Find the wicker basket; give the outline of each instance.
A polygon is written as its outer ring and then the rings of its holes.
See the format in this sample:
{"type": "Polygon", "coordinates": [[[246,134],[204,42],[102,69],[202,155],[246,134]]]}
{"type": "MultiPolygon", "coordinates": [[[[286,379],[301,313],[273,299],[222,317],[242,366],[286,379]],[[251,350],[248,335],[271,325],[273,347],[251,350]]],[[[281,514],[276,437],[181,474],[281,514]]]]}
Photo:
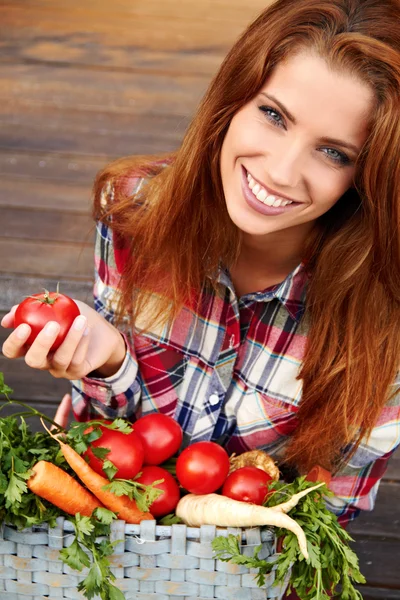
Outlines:
{"type": "MultiPolygon", "coordinates": [[[[258,588],[253,573],[246,568],[214,559],[211,542],[217,535],[242,534],[243,553],[253,554],[254,546],[263,543],[259,557],[272,559],[275,551],[275,537],[273,533],[255,528],[245,530],[235,529],[217,529],[213,526],[190,528],[184,525],[156,526],[156,521],[144,521],[139,525],[126,525],[124,521],[115,521],[111,526],[111,541],[121,540],[110,559],[116,579],[114,583],[124,592],[127,600],[205,600],[211,598],[242,600],[262,600],[282,598],[286,586],[273,586],[274,571],[267,576],[265,588],[258,588]]],[[[59,550],[71,544],[74,536],[72,524],[62,518],[57,518],[57,527],[49,528],[45,525],[21,531],[3,525],[0,543],[0,599],[5,600],[42,600],[46,598],[81,599],[85,597],[75,588],[84,577],[86,569],[79,573],[71,569],[59,559],[59,550]]]]}

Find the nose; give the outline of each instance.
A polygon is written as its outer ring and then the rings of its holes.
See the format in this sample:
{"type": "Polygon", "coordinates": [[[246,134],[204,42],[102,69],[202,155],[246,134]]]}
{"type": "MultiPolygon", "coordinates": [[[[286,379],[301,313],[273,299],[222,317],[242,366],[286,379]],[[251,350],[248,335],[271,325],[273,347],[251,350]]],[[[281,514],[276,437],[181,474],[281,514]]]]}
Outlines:
{"type": "Polygon", "coordinates": [[[271,186],[276,188],[282,192],[288,189],[293,189],[299,186],[302,178],[302,173],[304,165],[304,153],[299,144],[293,143],[289,144],[283,143],[274,146],[269,153],[266,159],[266,166],[271,186]]]}

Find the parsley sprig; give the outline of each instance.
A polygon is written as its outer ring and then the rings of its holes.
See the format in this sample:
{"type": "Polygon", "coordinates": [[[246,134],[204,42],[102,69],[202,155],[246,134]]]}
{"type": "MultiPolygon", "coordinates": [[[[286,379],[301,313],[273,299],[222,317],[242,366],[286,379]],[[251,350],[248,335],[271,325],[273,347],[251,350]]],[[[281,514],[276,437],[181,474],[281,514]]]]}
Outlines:
{"type": "Polygon", "coordinates": [[[110,530],[110,524],[117,515],[104,508],[95,509],[96,519],[82,516],[78,513],[75,517],[71,518],[75,531],[75,538],[70,546],[60,551],[61,559],[72,568],[82,572],[83,566],[89,569],[87,576],[78,584],[77,591],[82,591],[88,600],[92,599],[97,595],[103,600],[125,600],[124,594],[112,583],[115,579],[115,575],[111,572],[109,557],[114,552],[114,547],[119,541],[111,542],[109,538],[110,530]]]}
{"type": "MultiPolygon", "coordinates": [[[[134,480],[116,479],[104,486],[103,490],[107,490],[118,496],[128,496],[131,500],[135,500],[138,507],[142,512],[148,511],[150,506],[156,498],[163,494],[163,490],[154,487],[165,480],[164,479],[158,480],[151,485],[144,485],[134,480]]],[[[135,477],[140,477],[141,473],[140,473],[135,477]]]]}
{"type": "MultiPolygon", "coordinates": [[[[301,600],[329,600],[328,591],[334,592],[336,598],[343,600],[362,600],[362,596],[353,584],[365,583],[365,577],[360,573],[357,556],[348,543],[354,539],[341,527],[335,515],[327,509],[324,498],[334,495],[324,486],[301,499],[297,506],[288,513],[302,528],[306,536],[309,559],[305,560],[300,551],[295,534],[283,528],[274,528],[276,536],[283,539],[282,551],[277,554],[276,560],[272,561],[262,560],[258,556],[262,546],[256,546],[253,557],[241,556],[239,540],[236,536],[230,534],[227,538],[219,536],[211,543],[218,559],[258,569],[256,577],[258,586],[265,585],[265,575],[274,568],[276,584],[283,583],[291,568],[289,591],[294,589],[301,600]],[[341,583],[341,589],[337,588],[341,583]]],[[[269,485],[275,491],[267,499],[265,506],[274,506],[283,502],[290,496],[315,485],[303,476],[296,479],[293,483],[274,482],[269,485]]]]}

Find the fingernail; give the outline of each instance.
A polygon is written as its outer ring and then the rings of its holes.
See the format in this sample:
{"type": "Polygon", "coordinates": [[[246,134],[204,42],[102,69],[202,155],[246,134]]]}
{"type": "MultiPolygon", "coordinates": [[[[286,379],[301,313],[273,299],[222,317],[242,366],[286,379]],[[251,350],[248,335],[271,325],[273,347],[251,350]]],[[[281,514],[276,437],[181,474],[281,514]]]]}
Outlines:
{"type": "Polygon", "coordinates": [[[44,330],[46,335],[49,336],[53,336],[57,334],[55,333],[58,333],[60,327],[58,323],[50,321],[50,322],[47,323],[44,330]]]}
{"type": "Polygon", "coordinates": [[[22,339],[26,338],[28,335],[30,331],[30,327],[26,324],[21,324],[16,330],[16,334],[17,338],[22,339]]]}
{"type": "Polygon", "coordinates": [[[74,322],[73,327],[76,331],[80,331],[85,327],[86,323],[86,318],[82,315],[81,315],[77,317],[74,322]]]}

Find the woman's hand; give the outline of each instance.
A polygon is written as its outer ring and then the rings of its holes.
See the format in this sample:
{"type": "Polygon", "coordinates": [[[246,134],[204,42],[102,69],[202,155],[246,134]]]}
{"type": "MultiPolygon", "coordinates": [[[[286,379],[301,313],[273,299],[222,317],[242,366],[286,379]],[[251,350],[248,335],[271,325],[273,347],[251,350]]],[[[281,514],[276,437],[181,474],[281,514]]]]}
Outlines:
{"type": "MultiPolygon", "coordinates": [[[[103,378],[115,374],[121,366],[126,354],[125,342],[119,331],[91,307],[82,302],[75,300],[81,313],[75,320],[68,332],[66,338],[55,352],[49,351],[56,338],[59,330],[59,324],[53,321],[48,323],[40,332],[29,348],[25,344],[31,332],[30,326],[26,324],[21,324],[8,336],[3,345],[2,351],[6,357],[12,359],[24,356],[27,366],[41,370],[48,370],[55,378],[79,379],[95,371],[95,376],[103,378]]],[[[15,306],[2,318],[1,325],[6,328],[12,328],[14,324],[14,316],[17,306],[15,306]]]]}
{"type": "MultiPolygon", "coordinates": [[[[65,394],[57,410],[53,420],[55,423],[64,429],[68,428],[67,427],[72,407],[72,398],[70,394],[65,394]]],[[[55,427],[54,425],[49,429],[54,429],[55,427]]]]}

